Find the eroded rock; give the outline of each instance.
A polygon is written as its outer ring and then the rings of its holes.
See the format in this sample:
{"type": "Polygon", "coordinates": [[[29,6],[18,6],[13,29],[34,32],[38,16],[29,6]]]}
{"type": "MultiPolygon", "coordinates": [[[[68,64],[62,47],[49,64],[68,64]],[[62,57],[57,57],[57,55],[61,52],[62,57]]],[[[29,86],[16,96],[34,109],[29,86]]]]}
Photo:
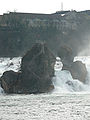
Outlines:
{"type": "Polygon", "coordinates": [[[76,61],[72,63],[70,67],[65,67],[64,65],[63,70],[67,70],[70,71],[71,75],[72,75],[73,79],[77,79],[84,83],[86,82],[87,70],[85,64],[80,61],[76,61]]]}
{"type": "Polygon", "coordinates": [[[65,66],[66,67],[67,65],[67,67],[71,65],[74,59],[74,57],[73,52],[71,48],[65,45],[63,46],[61,46],[58,51],[58,56],[60,57],[63,64],[63,68],[65,66]]]}
{"type": "Polygon", "coordinates": [[[45,92],[51,90],[49,89],[53,88],[52,82],[52,78],[54,75],[54,70],[55,58],[54,56],[48,48],[45,43],[38,43],[34,45],[31,50],[27,52],[27,53],[22,59],[21,69],[22,71],[21,78],[21,82],[22,88],[27,88],[32,94],[32,92],[35,93],[45,92]]]}
{"type": "Polygon", "coordinates": [[[54,70],[55,58],[51,51],[50,51],[45,43],[36,43],[32,48],[30,51],[28,51],[22,59],[21,66],[21,72],[20,74],[12,71],[9,71],[5,72],[1,78],[2,80],[1,84],[3,88],[6,93],[39,93],[48,92],[55,88],[54,87],[52,83],[52,78],[54,75],[54,70]]]}
{"type": "Polygon", "coordinates": [[[15,72],[11,70],[9,71],[4,72],[1,78],[1,85],[5,92],[8,93],[13,93],[16,86],[18,82],[19,73],[17,72],[15,72]]]}

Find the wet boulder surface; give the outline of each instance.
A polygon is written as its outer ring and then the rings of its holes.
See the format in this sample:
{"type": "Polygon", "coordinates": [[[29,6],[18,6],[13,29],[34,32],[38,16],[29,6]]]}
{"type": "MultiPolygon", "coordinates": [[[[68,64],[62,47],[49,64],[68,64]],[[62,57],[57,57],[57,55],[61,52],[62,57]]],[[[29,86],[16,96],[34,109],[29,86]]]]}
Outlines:
{"type": "Polygon", "coordinates": [[[80,61],[77,61],[73,62],[73,63],[70,68],[71,76],[72,74],[73,79],[77,79],[84,83],[86,82],[87,70],[85,64],[80,61]]]}
{"type": "Polygon", "coordinates": [[[66,67],[70,66],[73,62],[74,58],[74,54],[73,53],[72,48],[66,45],[62,45],[64,46],[60,46],[60,47],[57,54],[59,54],[57,55],[61,58],[61,62],[62,62],[64,67],[66,67]]]}
{"type": "Polygon", "coordinates": [[[52,82],[52,78],[54,75],[54,68],[55,58],[54,56],[48,48],[46,44],[44,43],[38,43],[34,45],[31,50],[27,52],[27,53],[22,59],[21,69],[22,71],[21,77],[20,80],[21,78],[21,83],[20,83],[23,89],[24,88],[28,88],[26,89],[32,92],[30,93],[39,93],[48,91],[53,88],[52,82]]]}
{"type": "Polygon", "coordinates": [[[20,94],[25,93],[42,93],[52,91],[50,90],[54,89],[54,87],[52,83],[52,78],[54,75],[54,71],[55,57],[49,49],[45,43],[36,43],[24,56],[22,59],[21,66],[21,68],[20,73],[18,73],[11,71],[5,72],[1,78],[2,80],[1,79],[1,84],[3,88],[6,93],[22,93],[20,94]]]}
{"type": "Polygon", "coordinates": [[[16,85],[17,85],[19,74],[18,72],[15,72],[11,70],[9,71],[4,72],[1,78],[1,85],[2,87],[6,93],[13,93],[16,85]]]}
{"type": "Polygon", "coordinates": [[[63,68],[61,69],[70,71],[71,74],[73,79],[77,79],[83,83],[86,83],[87,71],[85,64],[80,61],[76,61],[74,62],[68,66],[63,66],[63,68]]]}
{"type": "Polygon", "coordinates": [[[86,81],[87,74],[87,70],[85,64],[80,61],[75,61],[74,63],[74,59],[75,55],[73,54],[73,50],[70,46],[64,45],[60,47],[58,51],[58,55],[61,59],[61,61],[63,64],[62,70],[66,70],[70,72],[72,76],[73,79],[77,79],[82,82],[85,83],[86,81]]]}

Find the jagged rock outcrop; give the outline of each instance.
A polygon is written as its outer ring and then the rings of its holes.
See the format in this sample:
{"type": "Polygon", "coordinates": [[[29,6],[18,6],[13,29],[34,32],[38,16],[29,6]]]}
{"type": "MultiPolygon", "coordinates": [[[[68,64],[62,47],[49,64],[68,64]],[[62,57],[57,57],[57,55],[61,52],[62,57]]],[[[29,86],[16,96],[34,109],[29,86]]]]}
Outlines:
{"type": "Polygon", "coordinates": [[[73,51],[70,47],[63,45],[65,46],[62,46],[59,48],[58,55],[60,57],[63,64],[62,70],[66,70],[70,71],[71,75],[72,75],[73,79],[77,79],[84,83],[85,83],[87,74],[87,70],[85,64],[84,64],[80,61],[72,62],[74,61],[74,57],[75,57],[73,53],[73,51]]]}
{"type": "Polygon", "coordinates": [[[80,61],[76,61],[74,62],[69,66],[66,67],[65,65],[63,68],[63,70],[67,70],[70,71],[71,75],[72,75],[73,79],[77,79],[84,83],[86,82],[87,70],[85,64],[80,61]]]}
{"type": "Polygon", "coordinates": [[[71,48],[65,45],[63,46],[61,46],[58,51],[58,56],[60,57],[63,64],[63,68],[66,67],[64,68],[71,66],[72,62],[73,64],[74,57],[73,52],[71,48]]]}
{"type": "Polygon", "coordinates": [[[55,58],[51,51],[50,51],[45,43],[36,43],[32,48],[30,51],[28,51],[22,59],[21,66],[21,73],[16,73],[12,71],[5,72],[1,78],[2,80],[1,85],[2,83],[2,86],[6,93],[40,93],[47,92],[51,91],[54,87],[52,84],[52,78],[54,75],[54,70],[55,58]]]}
{"type": "Polygon", "coordinates": [[[86,82],[87,70],[85,64],[80,61],[76,61],[75,63],[74,61],[70,68],[70,70],[71,74],[74,79],[77,79],[84,83],[86,82]]]}
{"type": "Polygon", "coordinates": [[[1,78],[1,85],[5,92],[8,93],[13,93],[18,81],[19,73],[15,72],[11,70],[9,71],[4,72],[2,77],[1,78]]]}
{"type": "Polygon", "coordinates": [[[52,87],[52,82],[51,80],[54,75],[54,68],[55,58],[54,56],[47,47],[45,43],[38,43],[34,45],[31,50],[27,52],[27,54],[22,58],[21,71],[22,69],[21,82],[22,88],[26,88],[30,91],[32,92],[30,93],[37,93],[49,91],[52,87]]]}

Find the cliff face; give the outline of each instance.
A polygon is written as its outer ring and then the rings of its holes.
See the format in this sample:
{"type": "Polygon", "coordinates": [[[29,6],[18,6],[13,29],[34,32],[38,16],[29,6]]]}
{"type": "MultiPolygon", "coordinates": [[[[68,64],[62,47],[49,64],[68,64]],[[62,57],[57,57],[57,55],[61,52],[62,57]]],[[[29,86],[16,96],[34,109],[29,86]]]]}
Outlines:
{"type": "Polygon", "coordinates": [[[80,12],[72,11],[62,11],[64,12],[59,12],[52,14],[38,14],[20,13],[13,13],[5,14],[2,16],[0,16],[0,56],[22,56],[32,45],[34,43],[37,41],[45,41],[55,54],[57,54],[58,50],[59,50],[60,46],[65,45],[70,46],[68,47],[72,48],[74,55],[76,55],[80,53],[80,55],[90,55],[90,53],[88,53],[88,50],[90,50],[90,45],[89,47],[90,39],[90,34],[89,36],[90,30],[90,11],[84,11],[80,12]]]}

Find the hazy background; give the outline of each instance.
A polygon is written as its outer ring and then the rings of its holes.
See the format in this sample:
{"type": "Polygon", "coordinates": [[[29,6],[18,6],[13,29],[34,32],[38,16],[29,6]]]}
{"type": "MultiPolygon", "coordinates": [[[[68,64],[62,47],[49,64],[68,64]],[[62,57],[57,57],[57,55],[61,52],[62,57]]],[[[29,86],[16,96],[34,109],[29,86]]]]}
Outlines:
{"type": "Polygon", "coordinates": [[[11,11],[11,12],[15,10],[15,11],[19,12],[23,12],[36,13],[53,13],[53,12],[61,10],[61,3],[63,3],[63,9],[66,10],[73,10],[71,9],[79,11],[83,10],[90,9],[90,0],[0,0],[0,14],[7,13],[5,12],[11,11]]]}

